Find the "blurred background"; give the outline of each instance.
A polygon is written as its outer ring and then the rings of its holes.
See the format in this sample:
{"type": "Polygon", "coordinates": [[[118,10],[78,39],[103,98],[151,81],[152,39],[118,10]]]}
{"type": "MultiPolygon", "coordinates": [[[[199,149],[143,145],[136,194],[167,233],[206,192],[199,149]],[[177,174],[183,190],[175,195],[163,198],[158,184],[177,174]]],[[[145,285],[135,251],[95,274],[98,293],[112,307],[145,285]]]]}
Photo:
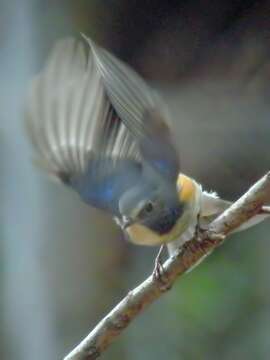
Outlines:
{"type": "MultiPolygon", "coordinates": [[[[84,32],[134,67],[141,75],[159,89],[166,99],[170,109],[181,155],[183,172],[194,177],[209,190],[215,190],[228,199],[234,200],[269,169],[270,99],[270,1],[236,0],[137,1],[133,0],[52,1],[30,0],[0,0],[0,232],[0,359],[39,360],[60,359],[72,349],[112,307],[132,288],[142,281],[152,270],[157,249],[137,247],[127,243],[111,219],[100,212],[83,205],[75,194],[51,182],[31,165],[31,150],[23,132],[23,107],[31,79],[42,67],[50,49],[57,39],[84,32]]],[[[179,280],[174,288],[133,323],[110,349],[103,355],[103,359],[155,360],[232,359],[269,359],[270,347],[270,282],[269,241],[270,221],[233,237],[196,269],[179,280]]]]}

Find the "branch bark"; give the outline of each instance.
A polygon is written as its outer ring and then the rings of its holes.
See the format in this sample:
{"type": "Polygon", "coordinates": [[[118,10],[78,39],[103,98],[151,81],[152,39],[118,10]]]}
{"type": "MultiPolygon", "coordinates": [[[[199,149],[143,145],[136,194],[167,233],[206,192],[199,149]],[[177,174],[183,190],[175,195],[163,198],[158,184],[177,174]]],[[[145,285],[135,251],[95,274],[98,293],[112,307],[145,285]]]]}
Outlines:
{"type": "Polygon", "coordinates": [[[203,233],[199,241],[195,237],[186,243],[180,252],[166,261],[163,266],[166,276],[164,286],[160,287],[160,282],[152,275],[147,278],[144,282],[128,293],[126,297],[106,316],[100,321],[97,325],[79,345],[66,356],[63,360],[93,360],[99,357],[106,348],[114,341],[136,316],[143,312],[144,309],[157,299],[165,292],[170,289],[177,278],[192,268],[200,262],[218,246],[222,243],[227,235],[252,217],[259,213],[261,209],[270,199],[270,171],[249,189],[246,193],[229,208],[211,223],[207,231],[203,233]]]}

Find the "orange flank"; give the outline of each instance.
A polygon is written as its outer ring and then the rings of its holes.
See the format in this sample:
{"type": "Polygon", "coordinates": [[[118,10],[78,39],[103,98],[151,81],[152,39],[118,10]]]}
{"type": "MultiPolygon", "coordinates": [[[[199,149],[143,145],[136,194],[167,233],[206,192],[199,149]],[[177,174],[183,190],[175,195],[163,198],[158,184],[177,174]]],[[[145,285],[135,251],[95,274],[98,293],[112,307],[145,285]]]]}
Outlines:
{"type": "Polygon", "coordinates": [[[181,190],[179,196],[180,201],[185,202],[190,202],[195,195],[196,191],[196,188],[193,180],[187,176],[186,175],[180,174],[178,177],[177,181],[177,185],[181,190]]]}

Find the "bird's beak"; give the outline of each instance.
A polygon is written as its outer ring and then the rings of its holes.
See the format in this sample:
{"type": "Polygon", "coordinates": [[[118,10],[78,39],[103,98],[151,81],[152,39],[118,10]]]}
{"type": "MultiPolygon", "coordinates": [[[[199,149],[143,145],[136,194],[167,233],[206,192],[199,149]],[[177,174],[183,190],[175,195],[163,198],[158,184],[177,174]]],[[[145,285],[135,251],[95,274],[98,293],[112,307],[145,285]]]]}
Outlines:
{"type": "Polygon", "coordinates": [[[130,218],[126,217],[124,217],[122,221],[122,229],[124,230],[130,226],[134,223],[134,220],[130,218]]]}

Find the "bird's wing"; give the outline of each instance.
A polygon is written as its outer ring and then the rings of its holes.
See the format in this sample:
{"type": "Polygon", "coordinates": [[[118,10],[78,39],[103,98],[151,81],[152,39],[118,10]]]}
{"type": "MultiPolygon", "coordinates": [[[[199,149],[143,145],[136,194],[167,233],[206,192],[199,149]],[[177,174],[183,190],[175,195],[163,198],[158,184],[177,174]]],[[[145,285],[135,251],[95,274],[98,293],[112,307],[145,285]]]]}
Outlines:
{"type": "Polygon", "coordinates": [[[65,39],[58,42],[52,51],[44,69],[33,81],[26,108],[26,124],[28,133],[36,150],[36,161],[52,175],[66,183],[73,185],[90,204],[103,209],[114,210],[121,192],[133,184],[128,174],[132,174],[135,181],[140,172],[138,145],[133,136],[127,129],[115,111],[105,91],[103,82],[94,62],[92,54],[84,44],[73,39],[65,39]]]}
{"type": "Polygon", "coordinates": [[[140,153],[143,159],[156,170],[159,174],[175,183],[180,169],[179,156],[173,141],[166,107],[159,96],[144,82],[144,80],[125,64],[107,51],[97,45],[91,40],[86,38],[91,48],[97,68],[101,76],[108,96],[115,110],[132,135],[137,139],[139,145],[140,153]]]}

